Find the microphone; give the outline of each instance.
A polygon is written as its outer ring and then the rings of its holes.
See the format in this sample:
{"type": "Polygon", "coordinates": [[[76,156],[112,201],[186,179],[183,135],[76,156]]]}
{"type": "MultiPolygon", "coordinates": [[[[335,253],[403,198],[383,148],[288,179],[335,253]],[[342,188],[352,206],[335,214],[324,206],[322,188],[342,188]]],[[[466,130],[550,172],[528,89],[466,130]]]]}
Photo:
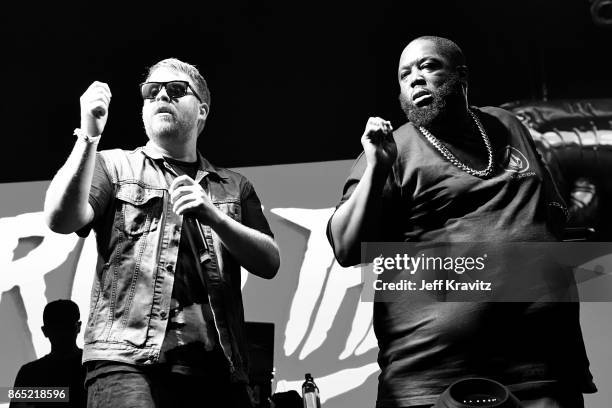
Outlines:
{"type": "Polygon", "coordinates": [[[185,232],[192,246],[198,253],[200,262],[202,263],[210,259],[209,251],[209,247],[206,240],[204,232],[201,225],[194,216],[188,215],[184,217],[185,223],[190,227],[185,232]],[[195,230],[197,233],[193,234],[195,230]]]}

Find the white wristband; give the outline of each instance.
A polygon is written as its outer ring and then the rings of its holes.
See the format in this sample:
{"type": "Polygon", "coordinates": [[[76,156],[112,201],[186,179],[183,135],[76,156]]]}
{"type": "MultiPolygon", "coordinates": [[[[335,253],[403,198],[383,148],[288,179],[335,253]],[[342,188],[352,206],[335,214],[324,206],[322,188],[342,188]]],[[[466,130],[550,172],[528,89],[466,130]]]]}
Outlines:
{"type": "Polygon", "coordinates": [[[73,133],[78,138],[85,141],[87,143],[93,144],[97,144],[99,141],[101,137],[101,135],[95,136],[89,136],[83,129],[77,128],[76,128],[73,133]]]}

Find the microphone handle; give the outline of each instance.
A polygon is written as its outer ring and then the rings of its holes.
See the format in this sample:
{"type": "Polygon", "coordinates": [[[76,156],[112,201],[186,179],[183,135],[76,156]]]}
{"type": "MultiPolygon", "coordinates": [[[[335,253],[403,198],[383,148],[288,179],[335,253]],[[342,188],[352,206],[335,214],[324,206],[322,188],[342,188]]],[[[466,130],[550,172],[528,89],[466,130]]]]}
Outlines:
{"type": "Polygon", "coordinates": [[[202,226],[193,216],[186,216],[185,221],[191,226],[190,230],[186,231],[190,236],[192,243],[200,255],[203,252],[207,254],[209,251],[209,249],[202,226]],[[195,238],[192,233],[193,231],[197,231],[195,238]]]}

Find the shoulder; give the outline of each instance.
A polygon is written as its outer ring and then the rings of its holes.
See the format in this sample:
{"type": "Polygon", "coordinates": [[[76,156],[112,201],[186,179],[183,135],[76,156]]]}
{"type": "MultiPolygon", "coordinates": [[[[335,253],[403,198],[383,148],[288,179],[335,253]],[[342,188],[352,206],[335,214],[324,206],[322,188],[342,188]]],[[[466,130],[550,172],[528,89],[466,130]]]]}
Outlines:
{"type": "Polygon", "coordinates": [[[213,170],[220,179],[224,180],[233,184],[243,185],[246,184],[250,184],[250,181],[242,174],[234,170],[222,167],[217,166],[210,164],[211,169],[213,170]]]}
{"type": "Polygon", "coordinates": [[[102,158],[105,162],[111,164],[115,162],[132,158],[136,157],[140,158],[140,157],[144,158],[145,156],[143,151],[143,147],[139,147],[132,150],[118,149],[120,148],[103,150],[97,152],[98,156],[102,158]]]}
{"type": "Polygon", "coordinates": [[[49,365],[52,361],[51,354],[48,354],[38,359],[28,363],[23,366],[28,368],[26,369],[35,369],[49,365]]]}
{"type": "Polygon", "coordinates": [[[16,386],[26,386],[37,383],[37,378],[42,374],[48,371],[50,361],[49,354],[41,358],[30,362],[23,365],[20,369],[15,380],[16,386]]]}
{"type": "Polygon", "coordinates": [[[508,127],[515,127],[517,126],[522,127],[520,120],[512,113],[504,109],[497,107],[487,106],[485,107],[475,108],[482,113],[498,120],[508,127]]]}
{"type": "Polygon", "coordinates": [[[415,136],[418,134],[418,131],[411,122],[406,122],[394,131],[393,135],[395,140],[397,144],[404,144],[413,141],[415,136]]]}
{"type": "Polygon", "coordinates": [[[135,159],[143,160],[145,157],[142,146],[140,147],[132,150],[117,149],[119,148],[113,149],[102,150],[97,152],[97,158],[101,160],[104,165],[108,168],[112,168],[121,164],[132,161],[135,159]]]}
{"type": "Polygon", "coordinates": [[[247,178],[242,174],[236,171],[221,167],[216,167],[215,165],[215,170],[220,177],[222,178],[231,180],[235,182],[242,183],[249,182],[247,178]]]}
{"type": "Polygon", "coordinates": [[[410,122],[407,122],[394,131],[393,136],[397,146],[398,152],[398,159],[404,158],[404,152],[409,151],[417,151],[421,149],[425,143],[424,138],[419,135],[420,131],[410,122]]]}
{"type": "Polygon", "coordinates": [[[218,187],[214,188],[226,192],[223,194],[237,195],[244,198],[252,194],[254,188],[251,182],[242,174],[237,171],[215,165],[207,161],[207,170],[214,172],[215,176],[209,179],[214,184],[218,187]]]}
{"type": "Polygon", "coordinates": [[[484,126],[487,128],[487,123],[491,126],[490,130],[494,131],[496,127],[500,132],[502,127],[509,133],[510,137],[516,141],[521,140],[529,144],[533,143],[532,139],[533,139],[531,132],[513,113],[501,108],[495,107],[484,107],[482,108],[477,108],[481,114],[480,116],[484,126]]]}
{"type": "Polygon", "coordinates": [[[425,161],[429,160],[433,151],[431,146],[426,140],[419,130],[411,123],[407,122],[398,128],[394,133],[394,138],[396,143],[398,155],[397,156],[397,163],[403,167],[410,163],[407,167],[417,167],[425,161]]]}
{"type": "Polygon", "coordinates": [[[128,174],[139,173],[139,170],[147,167],[147,163],[149,158],[145,153],[143,147],[139,147],[133,150],[117,149],[111,149],[98,151],[96,158],[98,161],[106,171],[112,181],[114,182],[118,180],[120,174],[128,174]]]}
{"type": "Polygon", "coordinates": [[[26,376],[30,373],[37,370],[36,369],[41,365],[40,361],[43,359],[39,359],[27,363],[20,367],[19,374],[21,376],[26,375],[26,376]]]}

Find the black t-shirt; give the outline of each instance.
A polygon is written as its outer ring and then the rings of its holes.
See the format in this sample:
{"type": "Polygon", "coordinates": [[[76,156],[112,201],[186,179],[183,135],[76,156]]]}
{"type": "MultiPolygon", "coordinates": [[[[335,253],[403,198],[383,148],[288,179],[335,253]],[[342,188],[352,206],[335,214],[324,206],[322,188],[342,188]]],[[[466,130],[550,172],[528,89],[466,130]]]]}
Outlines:
{"type": "MultiPolygon", "coordinates": [[[[199,233],[193,224],[184,217],[179,248],[170,304],[170,313],[168,317],[168,325],[161,350],[160,363],[167,363],[172,371],[184,374],[192,374],[203,371],[208,360],[208,353],[219,347],[213,314],[208,301],[208,293],[203,275],[208,267],[208,263],[200,263],[199,255],[203,248],[194,248],[200,241],[195,238],[199,233]]],[[[167,158],[165,160],[174,168],[179,175],[185,174],[195,180],[198,169],[198,162],[189,163],[167,158]]]]}
{"type": "MultiPolygon", "coordinates": [[[[174,279],[172,298],[177,300],[183,305],[187,305],[195,303],[208,303],[206,284],[196,273],[199,267],[198,253],[199,249],[191,247],[191,241],[187,238],[187,234],[194,236],[199,232],[192,229],[192,225],[184,220],[182,227],[183,232],[180,241],[177,262],[174,279]]],[[[185,174],[195,180],[198,168],[198,162],[189,163],[176,160],[169,158],[165,158],[166,162],[170,163],[179,175],[185,174]]]]}
{"type": "Polygon", "coordinates": [[[26,403],[12,402],[9,407],[19,407],[23,406],[32,407],[45,407],[49,408],[58,407],[68,407],[81,408],[86,406],[86,400],[84,384],[85,375],[85,371],[81,363],[82,355],[82,350],[78,349],[73,354],[60,356],[51,353],[39,359],[22,366],[17,375],[15,380],[14,387],[69,387],[69,402],[65,403],[55,402],[30,402],[26,403]]]}
{"type": "MultiPolygon", "coordinates": [[[[160,356],[160,362],[168,364],[173,372],[185,374],[195,374],[204,370],[206,363],[209,359],[208,353],[218,347],[218,337],[210,305],[208,299],[208,293],[203,275],[206,271],[208,264],[201,264],[199,258],[201,248],[194,248],[200,241],[195,238],[199,233],[192,223],[184,217],[179,248],[167,328],[160,356]],[[190,241],[189,236],[194,237],[190,241]]],[[[189,163],[169,158],[164,159],[172,166],[179,175],[185,174],[195,180],[199,166],[198,162],[189,163]]]]}
{"type": "MultiPolygon", "coordinates": [[[[554,381],[562,381],[584,391],[594,390],[579,324],[578,304],[544,303],[424,303],[406,295],[393,302],[374,302],[374,327],[379,343],[380,374],[377,406],[406,406],[435,403],[437,396],[454,381],[471,376],[485,376],[518,388],[554,381]]],[[[394,132],[399,156],[383,190],[382,234],[379,241],[414,242],[498,242],[551,241],[556,240],[550,228],[563,222],[563,203],[533,146],[528,131],[508,112],[495,108],[483,108],[478,113],[494,148],[495,170],[491,177],[484,179],[470,175],[448,161],[409,123],[394,132]]],[[[345,185],[340,205],[349,198],[363,174],[367,162],[362,155],[355,164],[345,185]]],[[[475,138],[484,147],[477,151],[486,156],[483,141],[475,138]]],[[[461,161],[487,163],[482,160],[466,160],[465,155],[461,161]]]]}

